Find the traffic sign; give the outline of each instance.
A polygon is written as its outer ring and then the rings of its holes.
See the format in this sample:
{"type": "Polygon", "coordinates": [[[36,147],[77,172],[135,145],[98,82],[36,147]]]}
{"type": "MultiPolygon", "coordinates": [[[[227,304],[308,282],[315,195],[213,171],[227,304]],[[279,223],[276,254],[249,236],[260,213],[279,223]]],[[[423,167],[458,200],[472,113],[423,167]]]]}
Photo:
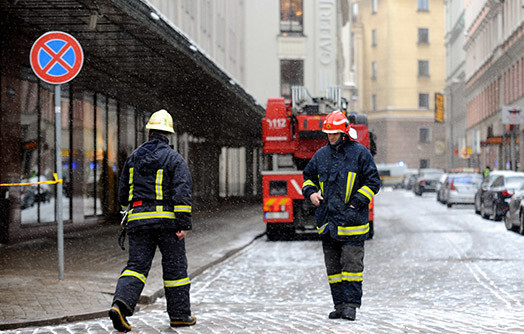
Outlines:
{"type": "Polygon", "coordinates": [[[44,34],[35,41],[31,49],[30,56],[30,60],[31,66],[35,74],[43,81],[53,84],[63,84],[73,79],[81,70],[83,63],[83,51],[78,41],[72,36],[64,32],[56,31],[52,31],[44,34]]]}

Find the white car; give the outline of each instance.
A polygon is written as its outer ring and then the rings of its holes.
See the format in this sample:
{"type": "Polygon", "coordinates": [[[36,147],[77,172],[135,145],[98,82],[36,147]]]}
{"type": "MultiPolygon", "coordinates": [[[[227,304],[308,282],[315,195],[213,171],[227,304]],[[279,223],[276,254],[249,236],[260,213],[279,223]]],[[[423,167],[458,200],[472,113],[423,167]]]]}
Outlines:
{"type": "Polygon", "coordinates": [[[477,173],[457,173],[455,174],[449,174],[443,186],[444,188],[442,197],[442,201],[447,204],[447,207],[451,207],[456,204],[474,204],[476,192],[483,179],[482,175],[477,173]]]}

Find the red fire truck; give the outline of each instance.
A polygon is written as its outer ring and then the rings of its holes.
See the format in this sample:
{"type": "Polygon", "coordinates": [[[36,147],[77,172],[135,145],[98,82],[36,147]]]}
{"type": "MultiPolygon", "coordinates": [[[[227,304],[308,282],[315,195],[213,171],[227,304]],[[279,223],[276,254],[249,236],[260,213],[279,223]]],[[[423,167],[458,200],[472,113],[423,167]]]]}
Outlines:
{"type": "MultiPolygon", "coordinates": [[[[331,89],[327,97],[311,98],[304,87],[293,87],[291,104],[286,104],[285,98],[269,98],[267,103],[266,114],[262,121],[263,151],[266,155],[266,167],[262,174],[264,220],[268,239],[272,240],[291,239],[298,233],[316,232],[314,212],[316,208],[309,201],[304,199],[301,191],[303,180],[302,171],[318,149],[327,144],[327,136],[321,132],[323,122],[326,115],[337,109],[346,113],[347,105],[346,101],[340,97],[339,89],[331,89]]],[[[373,136],[368,130],[366,115],[347,115],[352,128],[356,130],[358,137],[357,141],[366,146],[374,156],[376,151],[373,136]]],[[[370,228],[369,237],[373,237],[373,201],[371,201],[369,214],[370,228]]]]}

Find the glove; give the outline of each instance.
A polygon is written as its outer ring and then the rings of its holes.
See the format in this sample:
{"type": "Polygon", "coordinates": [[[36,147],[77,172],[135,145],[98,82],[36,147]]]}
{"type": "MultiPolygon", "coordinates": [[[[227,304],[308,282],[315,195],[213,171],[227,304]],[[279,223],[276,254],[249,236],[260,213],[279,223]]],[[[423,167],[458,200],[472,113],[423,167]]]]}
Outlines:
{"type": "Polygon", "coordinates": [[[356,208],[354,209],[360,210],[363,206],[364,205],[357,197],[353,197],[349,203],[350,206],[354,206],[356,208]]]}
{"type": "Polygon", "coordinates": [[[124,250],[125,250],[125,240],[127,232],[126,231],[126,227],[122,228],[118,235],[118,243],[121,249],[124,250]]]}

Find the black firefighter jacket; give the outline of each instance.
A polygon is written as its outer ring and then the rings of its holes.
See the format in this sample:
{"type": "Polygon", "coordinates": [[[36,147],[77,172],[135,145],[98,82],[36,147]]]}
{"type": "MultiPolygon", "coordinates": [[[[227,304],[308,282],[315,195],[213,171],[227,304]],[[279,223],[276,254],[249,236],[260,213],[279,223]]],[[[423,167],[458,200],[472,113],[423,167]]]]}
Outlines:
{"type": "Polygon", "coordinates": [[[120,179],[119,190],[119,201],[124,208],[129,205],[128,226],[129,230],[141,226],[160,225],[164,228],[172,228],[178,230],[191,230],[192,226],[191,215],[191,201],[192,179],[187,165],[182,156],[169,146],[169,140],[162,136],[153,134],[148,141],[135,150],[127,159],[120,179]]]}
{"type": "Polygon", "coordinates": [[[366,147],[357,142],[347,140],[336,148],[328,144],[317,151],[303,172],[304,180],[302,191],[305,198],[309,200],[310,195],[314,192],[321,191],[323,199],[320,206],[316,210],[316,223],[319,234],[329,233],[334,239],[344,241],[344,240],[361,241],[365,240],[369,231],[369,212],[368,205],[380,188],[381,183],[374,159],[366,147]],[[351,203],[355,209],[349,207],[351,203]]]}

